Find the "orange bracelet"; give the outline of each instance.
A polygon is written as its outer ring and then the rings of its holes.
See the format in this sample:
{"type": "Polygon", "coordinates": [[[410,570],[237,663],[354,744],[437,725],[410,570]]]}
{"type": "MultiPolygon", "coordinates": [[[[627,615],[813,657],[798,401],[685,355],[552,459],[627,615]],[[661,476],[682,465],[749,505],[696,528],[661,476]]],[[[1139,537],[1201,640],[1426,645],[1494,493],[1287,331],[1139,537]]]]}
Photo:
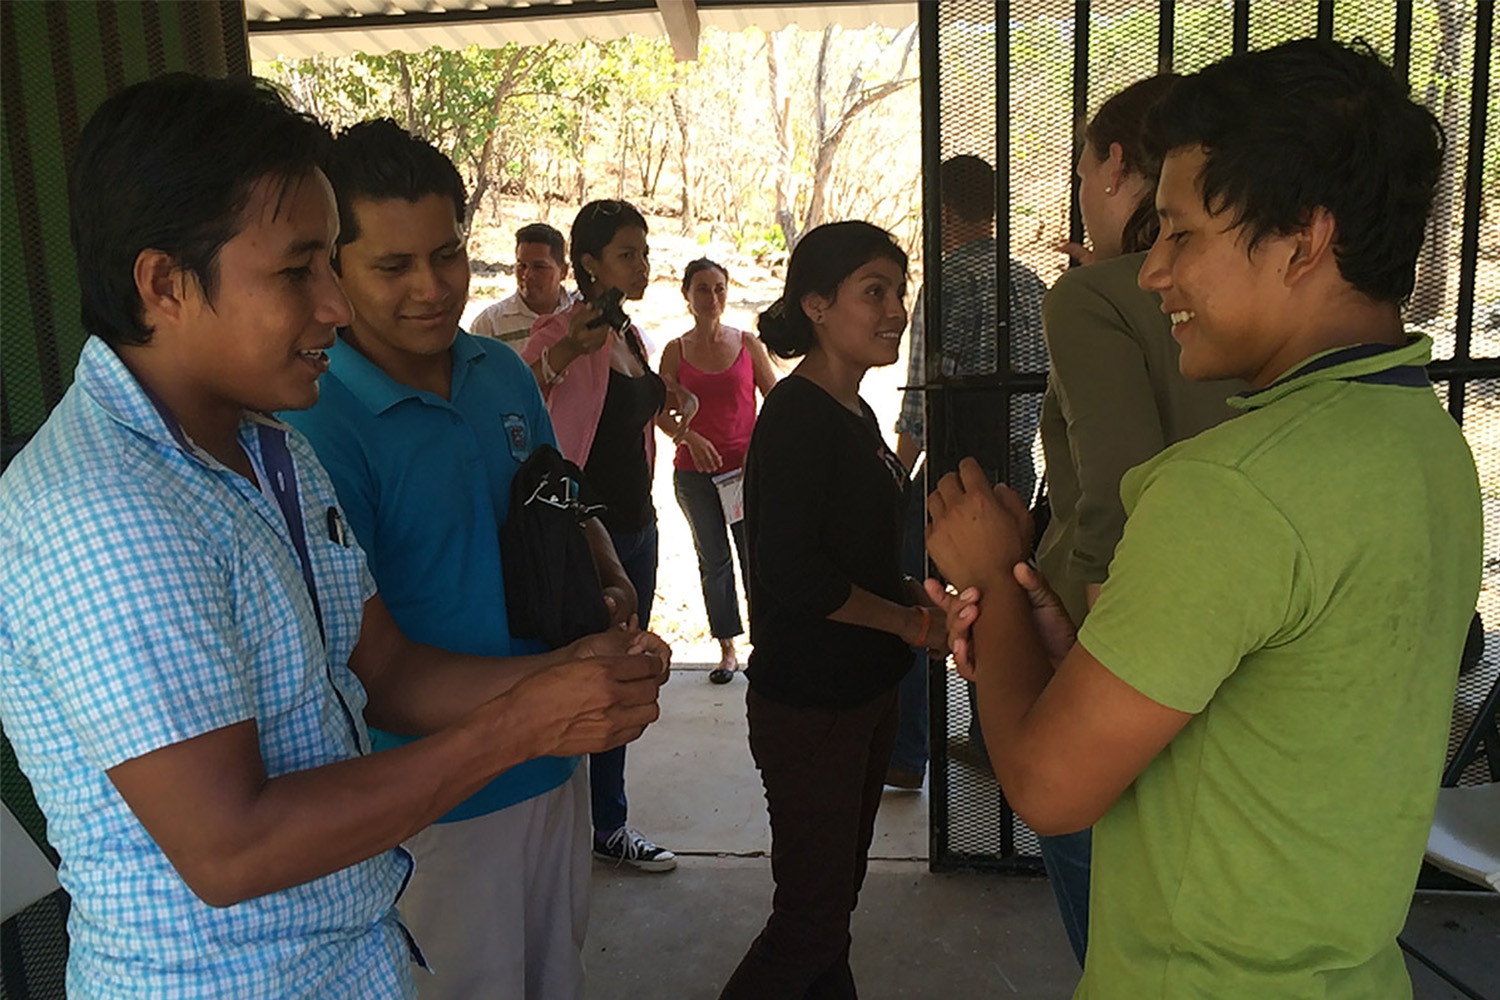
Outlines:
{"type": "Polygon", "coordinates": [[[929,633],[932,622],[932,617],[930,612],[927,607],[917,604],[916,609],[922,614],[922,624],[918,634],[912,645],[916,647],[924,647],[929,633]]]}

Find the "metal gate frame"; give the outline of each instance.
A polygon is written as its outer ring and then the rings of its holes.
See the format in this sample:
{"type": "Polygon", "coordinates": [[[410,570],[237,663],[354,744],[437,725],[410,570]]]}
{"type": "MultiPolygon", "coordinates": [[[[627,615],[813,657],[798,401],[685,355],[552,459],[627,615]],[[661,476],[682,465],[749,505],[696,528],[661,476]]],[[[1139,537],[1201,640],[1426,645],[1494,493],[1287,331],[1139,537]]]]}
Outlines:
{"type": "MultiPolygon", "coordinates": [[[[1478,0],[1475,5],[1473,69],[1464,178],[1453,357],[1434,361],[1427,370],[1435,383],[1446,382],[1448,410],[1463,425],[1466,390],[1471,381],[1500,379],[1500,357],[1472,357],[1487,107],[1490,84],[1494,3],[1478,0]]],[[[1013,371],[1008,296],[997,295],[995,375],[943,376],[929,365],[927,382],[918,387],[926,397],[929,489],[988,433],[1009,441],[1012,399],[1044,392],[1046,373],[1013,371]],[[975,392],[993,400],[993,421],[978,429],[950,425],[946,400],[975,392]]],[[[955,799],[955,770],[945,741],[953,722],[949,701],[955,677],[942,670],[930,674],[930,731],[933,735],[930,778],[929,854],[931,870],[983,869],[1028,873],[1040,871],[1040,858],[1027,849],[1035,838],[1000,795],[996,813],[982,803],[980,820],[998,824],[999,850],[987,852],[956,848],[952,836],[955,821],[975,818],[973,804],[955,799]]],[[[943,108],[941,33],[942,13],[959,0],[919,3],[925,282],[940,288],[942,260],[942,196],[939,167],[942,158],[943,108]]],[[[991,160],[996,166],[996,288],[1006,289],[1011,238],[1009,212],[1001,209],[1010,204],[1010,56],[1012,3],[998,0],[993,5],[996,100],[995,146],[991,160]]],[[[1091,4],[1086,0],[1071,3],[1073,28],[1072,109],[1074,120],[1081,120],[1089,108],[1089,33],[1091,4]]],[[[1140,3],[1157,11],[1157,72],[1172,71],[1177,40],[1177,2],[1140,3]]],[[[1404,0],[1390,5],[1395,30],[1391,58],[1395,69],[1409,78],[1414,7],[1404,0]]],[[[1222,6],[1229,12],[1233,55],[1250,50],[1251,6],[1250,0],[1235,0],[1222,6]]],[[[926,361],[942,351],[942,296],[925,295],[926,361]]],[[[1334,38],[1335,0],[1317,0],[1316,38],[1334,38]]],[[[1009,478],[1008,448],[989,448],[982,463],[993,477],[1009,478]]],[[[1084,233],[1076,201],[1077,179],[1072,179],[1071,238],[1080,241],[1084,233]]]]}

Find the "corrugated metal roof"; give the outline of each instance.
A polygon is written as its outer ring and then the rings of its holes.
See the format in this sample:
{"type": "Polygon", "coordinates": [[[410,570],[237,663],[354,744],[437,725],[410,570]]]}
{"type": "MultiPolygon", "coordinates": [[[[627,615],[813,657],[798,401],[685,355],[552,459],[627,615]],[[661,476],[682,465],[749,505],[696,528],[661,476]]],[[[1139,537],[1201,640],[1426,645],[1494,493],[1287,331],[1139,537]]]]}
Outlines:
{"type": "MultiPolygon", "coordinates": [[[[433,46],[464,48],[468,46],[498,47],[506,43],[539,44],[549,41],[609,40],[629,35],[662,35],[666,32],[655,2],[644,0],[245,0],[251,55],[253,60],[300,59],[315,55],[336,56],[359,52],[422,51],[433,46]]],[[[859,3],[719,2],[697,3],[699,24],[733,32],[754,26],[768,32],[793,24],[814,30],[833,23],[854,29],[879,24],[901,29],[917,19],[916,0],[879,0],[859,3]]]]}

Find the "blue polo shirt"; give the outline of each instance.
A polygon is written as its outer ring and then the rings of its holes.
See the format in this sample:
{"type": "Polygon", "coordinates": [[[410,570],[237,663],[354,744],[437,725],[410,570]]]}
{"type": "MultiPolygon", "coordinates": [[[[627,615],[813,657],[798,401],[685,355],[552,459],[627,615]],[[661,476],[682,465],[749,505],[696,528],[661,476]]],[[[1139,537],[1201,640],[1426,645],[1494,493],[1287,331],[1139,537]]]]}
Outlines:
{"type": "MultiPolygon", "coordinates": [[[[381,595],[396,623],[411,640],[467,654],[506,656],[544,651],[540,641],[513,638],[510,634],[498,531],[508,517],[511,482],[518,468],[538,444],[557,444],[548,414],[532,373],[512,348],[459,332],[454,347],[450,399],[398,383],[341,338],[328,353],[331,368],[320,381],[320,401],[310,410],[281,414],[284,419],[305,434],[331,477],[353,533],[364,550],[381,595]]],[[[447,823],[486,814],[551,791],[571,777],[578,758],[539,758],[510,769],[442,818],[447,823]]],[[[396,747],[415,739],[371,729],[375,749],[396,747]]]]}

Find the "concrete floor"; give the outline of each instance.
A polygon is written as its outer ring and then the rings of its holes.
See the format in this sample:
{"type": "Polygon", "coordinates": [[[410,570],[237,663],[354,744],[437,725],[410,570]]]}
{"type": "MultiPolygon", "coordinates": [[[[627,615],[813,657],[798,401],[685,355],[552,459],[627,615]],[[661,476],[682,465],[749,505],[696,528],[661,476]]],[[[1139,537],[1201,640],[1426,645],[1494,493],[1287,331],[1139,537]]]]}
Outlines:
{"type": "MultiPolygon", "coordinates": [[[[596,864],[588,942],[589,1000],[713,1000],[762,924],[770,908],[769,831],[761,788],[746,742],[743,678],[723,687],[708,684],[704,667],[678,666],[662,695],[662,718],[628,751],[631,823],[681,858],[675,873],[651,875],[596,864]]],[[[1043,1000],[1070,997],[1079,976],[1045,879],[983,873],[933,874],[927,870],[927,793],[887,789],[872,848],[872,864],[853,924],[852,962],[863,999],[1021,997],[1043,1000]]],[[[1500,1000],[1500,895],[1465,893],[1418,893],[1405,937],[1488,1000],[1500,1000]]],[[[1463,1000],[1463,995],[1410,958],[1415,1000],[1463,1000]]]]}

